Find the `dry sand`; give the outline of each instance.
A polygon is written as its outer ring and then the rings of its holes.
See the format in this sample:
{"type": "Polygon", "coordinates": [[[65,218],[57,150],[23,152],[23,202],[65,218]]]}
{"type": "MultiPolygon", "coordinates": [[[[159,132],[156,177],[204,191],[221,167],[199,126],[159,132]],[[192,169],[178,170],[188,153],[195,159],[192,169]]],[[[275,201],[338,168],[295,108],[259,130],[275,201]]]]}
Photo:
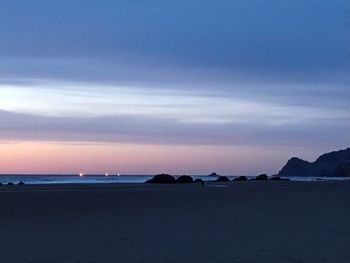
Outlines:
{"type": "Polygon", "coordinates": [[[25,263],[76,262],[88,263],[119,262],[123,263],[140,262],[160,263],[185,262],[211,263],[246,262],[350,262],[350,182],[235,182],[207,185],[203,187],[198,185],[88,185],[18,186],[0,186],[0,263],[15,262],[25,263]]]}

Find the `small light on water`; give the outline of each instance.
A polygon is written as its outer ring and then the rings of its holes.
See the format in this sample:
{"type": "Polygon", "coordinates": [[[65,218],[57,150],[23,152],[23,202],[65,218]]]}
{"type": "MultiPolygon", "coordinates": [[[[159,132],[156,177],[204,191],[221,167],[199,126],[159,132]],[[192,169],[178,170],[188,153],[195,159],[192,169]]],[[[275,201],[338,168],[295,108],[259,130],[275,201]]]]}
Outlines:
{"type": "Polygon", "coordinates": [[[118,176],[120,176],[119,172],[117,175],[118,176]]]}
{"type": "Polygon", "coordinates": [[[82,173],[80,173],[79,176],[82,177],[85,175],[82,173]]]}
{"type": "Polygon", "coordinates": [[[106,177],[110,175],[108,174],[107,172],[105,175],[106,177]]]}

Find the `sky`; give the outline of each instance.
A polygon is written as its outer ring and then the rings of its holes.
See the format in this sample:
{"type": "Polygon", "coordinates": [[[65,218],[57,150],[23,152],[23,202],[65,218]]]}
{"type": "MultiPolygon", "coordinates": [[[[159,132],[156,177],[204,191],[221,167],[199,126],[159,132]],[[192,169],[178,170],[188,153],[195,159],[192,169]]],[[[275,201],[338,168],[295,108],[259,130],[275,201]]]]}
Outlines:
{"type": "Polygon", "coordinates": [[[311,161],[324,152],[349,147],[350,137],[350,2],[343,0],[221,0],[217,1],[203,0],[74,0],[0,0],[0,173],[101,173],[150,174],[164,172],[179,174],[208,174],[212,172],[229,175],[255,175],[263,172],[271,174],[278,172],[290,157],[297,156],[311,161]]]}

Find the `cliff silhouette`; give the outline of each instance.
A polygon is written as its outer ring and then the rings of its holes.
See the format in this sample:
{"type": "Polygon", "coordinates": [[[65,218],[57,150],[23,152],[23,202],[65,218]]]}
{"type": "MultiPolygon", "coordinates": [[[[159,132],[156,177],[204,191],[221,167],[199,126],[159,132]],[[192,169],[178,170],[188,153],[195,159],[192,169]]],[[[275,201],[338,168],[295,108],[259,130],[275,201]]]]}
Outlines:
{"type": "Polygon", "coordinates": [[[337,177],[346,177],[350,176],[350,148],[346,148],[348,149],[336,151],[324,154],[317,158],[317,160],[313,162],[309,162],[296,157],[291,158],[278,174],[278,175],[283,176],[314,176],[337,177]]]}

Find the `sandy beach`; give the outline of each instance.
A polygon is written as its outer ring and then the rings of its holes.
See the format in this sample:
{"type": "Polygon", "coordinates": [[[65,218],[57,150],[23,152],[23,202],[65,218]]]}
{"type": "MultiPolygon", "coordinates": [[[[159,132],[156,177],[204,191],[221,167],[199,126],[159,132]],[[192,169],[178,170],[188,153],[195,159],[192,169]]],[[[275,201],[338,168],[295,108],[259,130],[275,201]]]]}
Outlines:
{"type": "Polygon", "coordinates": [[[0,263],[19,262],[47,263],[62,262],[102,263],[109,262],[134,263],[138,262],[163,263],[180,263],[276,262],[350,262],[350,182],[273,182],[238,182],[182,185],[118,184],[94,185],[80,185],[0,186],[0,263]]]}

